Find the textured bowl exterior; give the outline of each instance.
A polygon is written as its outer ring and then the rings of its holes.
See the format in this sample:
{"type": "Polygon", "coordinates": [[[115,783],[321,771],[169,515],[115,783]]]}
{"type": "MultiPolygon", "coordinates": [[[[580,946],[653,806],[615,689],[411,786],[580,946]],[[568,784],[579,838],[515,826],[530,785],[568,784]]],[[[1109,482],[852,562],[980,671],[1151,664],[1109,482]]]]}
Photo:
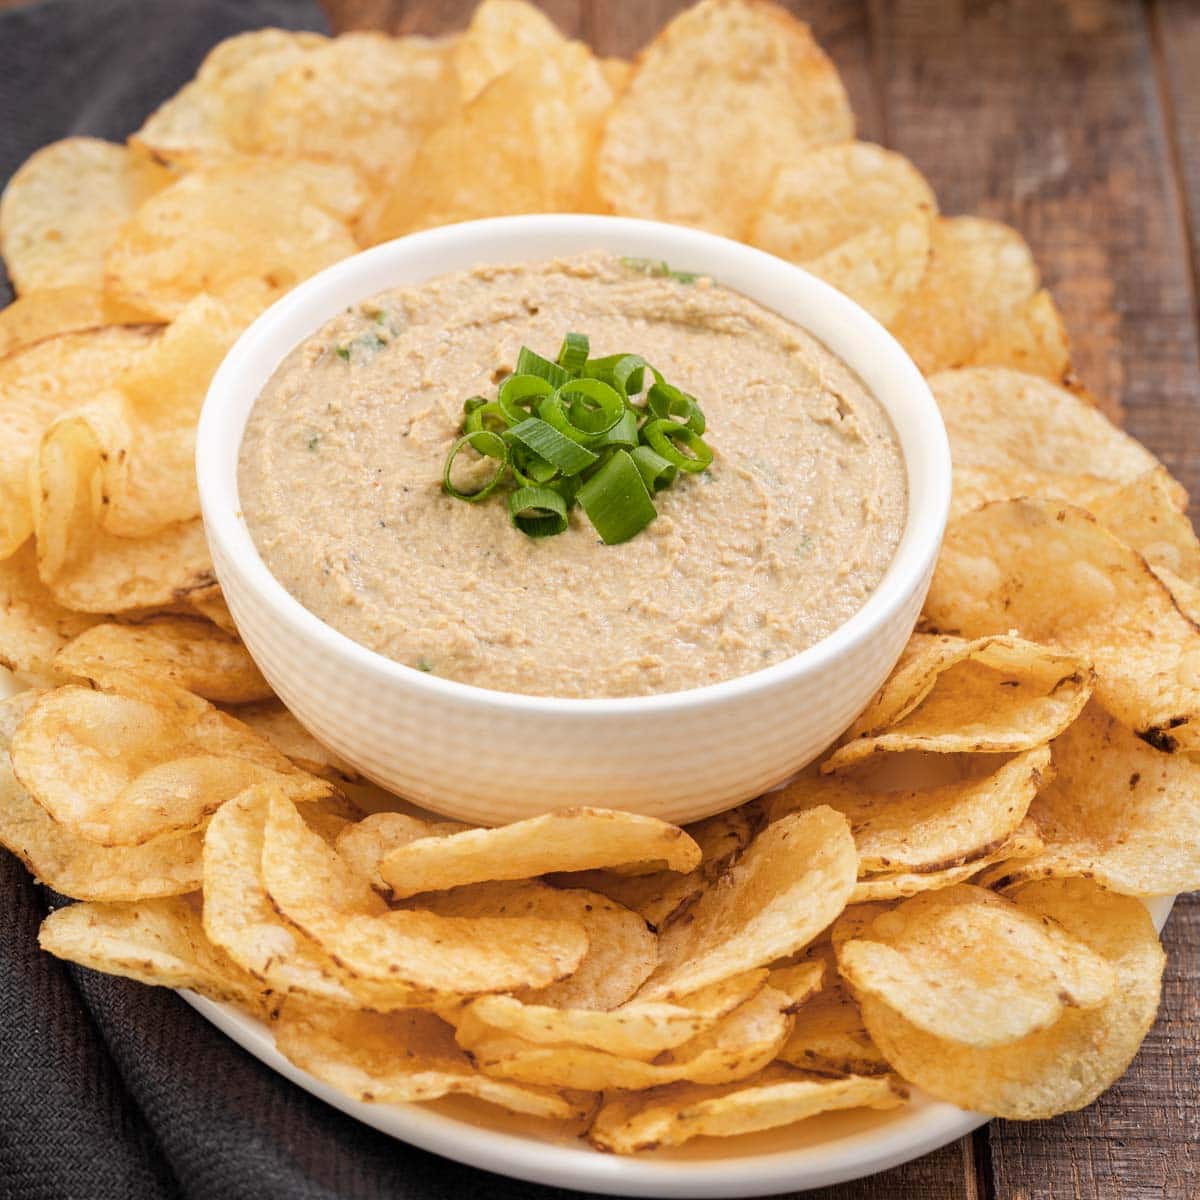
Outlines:
{"type": "Polygon", "coordinates": [[[491,825],[578,803],[623,808],[681,822],[698,819],[776,786],[809,762],[863,709],[902,651],[924,600],[944,529],[950,489],[949,449],[936,405],[917,369],[886,331],[848,299],[789,263],[714,235],[654,223],[607,217],[557,215],[491,219],[424,232],[369,250],[314,277],[271,308],[243,335],[214,378],[202,414],[196,452],[200,496],[214,567],[244,642],[276,692],[313,735],[376,782],[428,808],[465,821],[491,825]],[[898,434],[908,471],[909,514],[899,549],[880,586],[853,618],[816,646],[762,671],[692,691],[626,699],[570,700],[495,692],[422,674],[377,655],[330,628],[296,602],[267,571],[242,520],[237,491],[237,455],[247,417],[262,386],[289,349],[349,304],[380,291],[482,263],[514,262],[593,250],[666,260],[678,268],[705,272],[813,332],[860,375],[887,409],[898,434]]]}

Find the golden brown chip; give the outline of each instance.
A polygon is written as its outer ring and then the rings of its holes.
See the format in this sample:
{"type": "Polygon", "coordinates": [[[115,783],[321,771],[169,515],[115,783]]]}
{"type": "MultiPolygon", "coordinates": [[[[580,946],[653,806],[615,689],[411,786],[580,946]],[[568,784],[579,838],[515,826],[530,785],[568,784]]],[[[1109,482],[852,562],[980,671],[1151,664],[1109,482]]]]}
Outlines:
{"type": "Polygon", "coordinates": [[[1005,886],[1012,882],[1051,876],[1087,876],[1111,891],[1135,895],[1175,894],[1200,888],[1200,765],[1188,757],[1157,752],[1094,703],[1052,746],[1056,778],[1038,797],[1031,810],[1046,843],[1043,853],[994,866],[979,881],[987,886],[1005,886]]]}
{"type": "Polygon", "coordinates": [[[392,982],[435,997],[545,986],[567,976],[578,967],[589,947],[586,932],[578,922],[519,917],[455,918],[417,910],[391,911],[373,887],[306,826],[294,804],[280,790],[271,795],[262,856],[263,878],[272,901],[282,915],[319,942],[338,963],[360,978],[392,982]]]}
{"type": "Polygon", "coordinates": [[[116,326],[153,324],[157,319],[135,305],[87,286],[74,285],[27,292],[0,311],[0,358],[53,338],[116,326]]]}
{"type": "Polygon", "coordinates": [[[1092,661],[1096,672],[1095,696],[1108,711],[1163,750],[1200,744],[1200,629],[1179,611],[1169,592],[1139,555],[1099,526],[1095,519],[1081,510],[1052,502],[1018,500],[995,502],[949,523],[926,606],[926,617],[932,628],[970,638],[1012,631],[1026,638],[1058,646],[1092,661]]]}
{"type": "Polygon", "coordinates": [[[155,335],[145,327],[117,327],[65,334],[42,341],[0,360],[0,419],[5,435],[0,441],[0,559],[10,556],[28,538],[34,527],[30,477],[31,466],[46,427],[64,413],[112,385],[146,350],[155,335]]]}
{"type": "Polygon", "coordinates": [[[925,375],[965,364],[982,344],[1013,317],[1038,290],[1038,273],[1028,246],[1015,230],[998,222],[974,217],[940,218],[934,226],[930,259],[925,278],[901,309],[890,327],[925,375]]]}
{"type": "Polygon", "coordinates": [[[476,1063],[489,1074],[547,1086],[593,1091],[645,1088],[680,1080],[712,1083],[725,1082],[745,1077],[768,1065],[784,1042],[790,1029],[789,996],[764,985],[757,993],[709,1029],[647,1062],[573,1044],[541,1045],[510,1034],[484,1029],[467,1047],[476,1063]]]}
{"type": "Polygon", "coordinates": [[[264,1019],[272,1015],[276,1005],[271,992],[206,938],[201,919],[199,896],[191,895],[141,900],[131,903],[82,902],[61,908],[46,917],[39,930],[39,945],[54,956],[96,970],[155,986],[190,989],[219,1001],[231,1001],[264,1019]]]}
{"type": "Polygon", "coordinates": [[[527,212],[572,211],[590,207],[591,151],[613,94],[588,47],[572,41],[550,52],[532,53],[494,81],[425,139],[408,167],[390,175],[377,204],[364,218],[359,232],[366,243],[377,243],[420,228],[483,217],[527,212]]]}
{"type": "Polygon", "coordinates": [[[544,1004],[526,1003],[512,996],[483,996],[471,1002],[456,1019],[458,1041],[466,1048],[498,1031],[539,1045],[572,1044],[647,1062],[703,1033],[758,992],[766,981],[767,972],[762,969],[745,973],[669,1003],[633,1001],[611,1010],[551,1007],[544,1004]]]}
{"type": "Polygon", "coordinates": [[[161,681],[113,676],[100,683],[100,690],[69,685],[43,695],[29,711],[13,738],[11,750],[14,772],[24,787],[55,819],[79,835],[104,845],[139,845],[159,837],[198,828],[225,801],[253,783],[276,779],[299,797],[314,799],[329,792],[329,785],[297,771],[290,762],[242,724],[188,692],[161,681]]]}
{"type": "Polygon", "coordinates": [[[573,871],[662,860],[668,869],[685,873],[700,864],[700,847],[679,828],[657,819],[619,811],[583,807],[559,811],[492,829],[475,829],[449,837],[430,838],[395,849],[380,864],[380,873],[398,898],[479,882],[528,878],[557,871],[573,871]]]}
{"type": "Polygon", "coordinates": [[[930,253],[933,217],[925,210],[914,210],[903,216],[868,229],[820,255],[801,264],[807,270],[847,295],[883,324],[892,322],[926,274],[930,253]]]}
{"type": "MultiPolygon", "coordinates": [[[[805,264],[864,234],[911,216],[913,211],[931,215],[937,211],[937,201],[927,181],[906,157],[869,142],[849,141],[810,149],[795,160],[783,164],[776,173],[750,231],[749,242],[776,255],[805,264]]],[[[922,261],[917,277],[925,271],[922,261]]]]}
{"type": "Polygon", "coordinates": [[[347,226],[366,204],[367,192],[358,172],[344,164],[243,158],[188,174],[144,203],[122,229],[105,259],[106,285],[166,318],[173,318],[198,294],[238,297],[253,287],[262,307],[307,277],[359,249],[347,226]]]}
{"type": "Polygon", "coordinates": [[[744,236],[779,168],[797,162],[810,147],[853,137],[854,120],[837,70],[813,39],[808,27],[773,5],[735,0],[706,0],[678,15],[639,56],[632,76],[606,121],[596,166],[598,194],[612,212],[703,227],[735,238],[744,236]]]}
{"type": "Polygon", "coordinates": [[[344,831],[337,841],[336,848],[339,855],[381,892],[389,891],[388,885],[379,873],[380,864],[390,852],[419,838],[444,836],[469,830],[470,826],[459,822],[426,820],[401,812],[381,811],[369,815],[344,831]]]}
{"type": "Polygon", "coordinates": [[[358,780],[360,776],[355,770],[314,738],[296,719],[279,700],[270,700],[259,703],[239,706],[233,715],[290,760],[303,771],[338,782],[358,780]]]}
{"type": "Polygon", "coordinates": [[[972,353],[965,363],[970,366],[999,366],[1046,378],[1057,384],[1065,380],[1070,370],[1070,353],[1068,337],[1063,320],[1049,292],[1043,289],[996,327],[972,353]]]}
{"type": "Polygon", "coordinates": [[[1109,963],[1117,976],[1111,999],[1097,1008],[1067,1010],[1055,1024],[1010,1044],[985,1049],[956,1044],[928,1035],[875,997],[862,997],[863,1018],[872,1036],[897,1073],[932,1095],[969,1110],[1012,1119],[1042,1119],[1086,1106],[1125,1071],[1153,1022],[1158,1007],[1164,956],[1147,910],[1138,900],[1111,894],[1082,879],[1034,882],[1015,892],[1016,905],[1036,919],[1048,918],[1109,963]]]}
{"type": "Polygon", "coordinates": [[[1096,501],[1120,485],[1096,476],[1059,474],[1034,468],[969,466],[956,464],[953,471],[953,487],[950,517],[956,517],[995,500],[1022,498],[1033,498],[1061,500],[1089,510],[1096,501]]]}
{"type": "Polygon", "coordinates": [[[101,682],[112,674],[143,674],[165,680],[214,702],[237,704],[268,698],[272,692],[240,640],[201,620],[163,615],[138,624],[104,624],[94,626],[68,643],[54,658],[53,669],[59,674],[101,682]]]}
{"type": "Polygon", "coordinates": [[[38,578],[34,546],[30,541],[12,556],[0,562],[0,665],[13,671],[42,675],[49,674],[53,658],[71,639],[79,635],[95,623],[97,618],[62,608],[38,578]]]}
{"type": "Polygon", "coordinates": [[[0,843],[18,857],[36,879],[63,894],[79,900],[130,901],[194,892],[201,884],[202,835],[195,833],[164,837],[140,846],[105,847],[80,837],[58,822],[20,786],[12,772],[8,754],[0,755],[0,843]]]}
{"type": "Polygon", "coordinates": [[[254,112],[247,137],[252,149],[263,154],[346,162],[369,177],[407,173],[420,141],[457,111],[458,93],[446,43],[415,37],[395,38],[376,32],[348,32],[300,56],[276,76],[254,112]]]}
{"type": "Polygon", "coordinates": [[[517,1112],[561,1120],[585,1117],[592,1106],[588,1100],[577,1103],[553,1090],[524,1086],[488,1077],[476,1070],[468,1056],[455,1044],[451,1028],[431,1012],[412,1011],[387,1014],[357,1012],[338,1007],[291,999],[285,1004],[276,1030],[276,1047],[301,1069],[359,1101],[393,1103],[429,1100],[452,1094],[469,1095],[517,1112]]]}
{"type": "Polygon", "coordinates": [[[1108,961],[1056,925],[983,888],[963,884],[916,896],[875,917],[869,926],[837,947],[839,969],[859,997],[874,997],[923,1032],[954,1043],[984,1048],[1009,1044],[1056,1023],[1068,1009],[1095,1009],[1110,1000],[1117,979],[1108,961]]]}
{"type": "Polygon", "coordinates": [[[638,996],[642,999],[672,999],[797,952],[831,924],[841,912],[854,885],[857,872],[857,854],[847,820],[830,808],[820,808],[783,817],[759,834],[731,869],[699,897],[685,919],[672,924],[659,940],[660,964],[638,996]]]}
{"type": "Polygon", "coordinates": [[[538,8],[524,0],[483,0],[474,11],[468,28],[454,44],[451,55],[463,103],[468,102],[476,96],[493,80],[505,74],[529,55],[552,54],[561,49],[566,40],[555,24],[538,8]]]}
{"type": "Polygon", "coordinates": [[[782,1065],[773,1065],[747,1080],[725,1085],[674,1084],[608,1101],[596,1117],[588,1135],[595,1148],[625,1154],[679,1145],[699,1136],[726,1137],[789,1125],[824,1112],[856,1108],[891,1109],[903,1103],[907,1094],[897,1081],[879,1076],[864,1077],[849,1075],[839,1078],[810,1074],[782,1065]]]}
{"type": "Polygon", "coordinates": [[[1050,749],[1042,746],[1015,756],[990,774],[942,786],[901,791],[874,791],[853,777],[835,779],[802,777],[771,798],[771,814],[775,821],[791,813],[828,806],[845,815],[854,836],[860,877],[882,872],[936,872],[959,866],[988,854],[1008,840],[1021,824],[1038,790],[1050,772],[1050,749]]]}
{"type": "Polygon", "coordinates": [[[12,177],[0,197],[0,251],[15,288],[20,293],[75,286],[99,288],[103,281],[103,258],[122,227],[142,202],[169,181],[170,175],[155,165],[135,162],[125,147],[93,138],[73,137],[46,145],[27,160],[12,177]]]}
{"type": "Polygon", "coordinates": [[[1159,465],[1149,451],[1116,427],[1103,414],[1070,391],[1044,379],[1003,367],[973,367],[939,373],[929,380],[947,428],[955,467],[981,467],[1040,471],[1064,475],[1088,475],[1120,481],[1128,480],[1159,465]]]}
{"type": "Polygon", "coordinates": [[[1092,690],[1092,671],[1084,659],[1013,637],[980,638],[975,641],[919,634],[913,636],[898,666],[848,732],[849,740],[821,765],[825,773],[855,764],[877,753],[915,750],[948,753],[1011,753],[1043,745],[1067,727],[1083,709],[1092,690]]]}
{"type": "Polygon", "coordinates": [[[237,153],[254,151],[249,143],[253,123],[275,79],[295,63],[324,47],[329,40],[315,33],[266,28],[227,38],[209,52],[193,80],[155,110],[130,140],[133,147],[148,156],[190,167],[209,164],[237,153]]]}

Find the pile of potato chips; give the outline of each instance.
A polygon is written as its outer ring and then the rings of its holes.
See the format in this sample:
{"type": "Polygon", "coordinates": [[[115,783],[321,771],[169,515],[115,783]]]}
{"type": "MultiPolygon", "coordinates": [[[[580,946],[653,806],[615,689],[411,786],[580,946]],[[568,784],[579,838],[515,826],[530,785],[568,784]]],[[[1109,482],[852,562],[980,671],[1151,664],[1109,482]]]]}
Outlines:
{"type": "Polygon", "coordinates": [[[1141,898],[1200,887],[1200,550],[1179,484],[1072,384],[1063,326],[1019,234],[990,220],[939,216],[930,186],[901,155],[858,141],[839,76],[803,25],[765,3],[707,0],[669,24],[634,63],[598,59],[516,0],[485,0],[465,34],[445,40],[258,32],[225,41],[124,146],[75,137],[40,150],[13,178],[0,202],[0,247],[19,296],[0,318],[0,658],[27,686],[0,707],[0,838],[44,884],[77,901],[47,918],[40,939],[50,953],[98,969],[230,1001],[272,1024],[280,1050],[311,1074],[360,1099],[396,1103],[459,1094],[558,1122],[600,1148],[624,1153],[784,1125],[827,1110],[903,1105],[908,1085],[982,1113],[1038,1118],[1086,1105],[1123,1073],[1155,1017],[1164,956],[1141,898]],[[196,416],[214,367],[250,319],[296,282],[363,246],[438,222],[538,210],[609,211],[704,226],[795,260],[848,292],[895,332],[930,378],[953,442],[955,508],[921,625],[889,680],[834,751],[788,788],[686,829],[618,811],[568,809],[492,831],[432,819],[363,783],[307,735],[274,698],[231,627],[204,546],[191,463],[196,416]]]}

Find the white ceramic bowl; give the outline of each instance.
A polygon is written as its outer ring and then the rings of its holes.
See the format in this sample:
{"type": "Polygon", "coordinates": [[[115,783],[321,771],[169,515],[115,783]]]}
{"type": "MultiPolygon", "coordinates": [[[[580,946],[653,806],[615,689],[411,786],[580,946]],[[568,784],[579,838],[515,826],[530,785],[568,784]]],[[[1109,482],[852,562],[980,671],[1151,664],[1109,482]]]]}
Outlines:
{"type": "Polygon", "coordinates": [[[773,256],[714,235],[653,222],[587,215],[533,215],[477,221],[418,233],[367,251],[321,272],[279,301],[243,334],[214,377],[201,415],[197,443],[197,471],[203,514],[216,573],[246,645],[280,698],[318,739],[379,784],[431,809],[470,822],[495,825],[567,805],[588,804],[639,811],[677,822],[695,820],[765,791],[795,773],[832,741],[864,706],[897,660],[923,603],[945,525],[950,493],[950,451],[937,407],[921,375],[896,341],[863,309],[815,277],[773,256]],[[898,550],[881,583],[859,612],[822,642],[761,671],[698,689],[636,698],[564,699],[495,692],[425,674],[366,650],[303,608],[270,573],[258,554],[240,510],[236,465],[245,424],[259,392],[287,352],[347,306],[384,290],[483,264],[536,260],[594,250],[665,260],[676,268],[705,273],[807,329],[857,372],[891,416],[907,466],[908,516],[898,550]]]}

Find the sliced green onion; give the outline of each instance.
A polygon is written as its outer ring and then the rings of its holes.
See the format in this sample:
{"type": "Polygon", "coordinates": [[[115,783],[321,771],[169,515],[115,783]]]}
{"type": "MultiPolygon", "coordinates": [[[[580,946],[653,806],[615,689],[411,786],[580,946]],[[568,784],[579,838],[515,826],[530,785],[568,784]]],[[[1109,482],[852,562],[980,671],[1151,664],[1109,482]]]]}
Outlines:
{"type": "Polygon", "coordinates": [[[676,477],[678,469],[676,465],[660,455],[648,445],[639,445],[629,453],[652,495],[670,486],[676,477]]]}
{"type": "Polygon", "coordinates": [[[519,352],[515,374],[529,374],[540,376],[556,388],[569,381],[571,377],[569,373],[557,364],[531,351],[528,347],[522,346],[519,352]]]}
{"type": "Polygon", "coordinates": [[[619,354],[588,360],[584,365],[582,371],[583,376],[598,379],[612,386],[627,399],[641,392],[644,385],[644,374],[647,364],[641,356],[632,354],[619,354]]]}
{"type": "Polygon", "coordinates": [[[626,409],[625,401],[613,387],[598,380],[590,379],[569,380],[539,405],[539,415],[566,436],[581,443],[589,443],[610,430],[619,422],[626,409]]]}
{"type": "Polygon", "coordinates": [[[577,496],[578,501],[604,543],[610,545],[627,541],[647,526],[656,517],[657,512],[641,473],[628,452],[618,449],[605,464],[580,487],[577,496]]]}
{"type": "Polygon", "coordinates": [[[657,453],[682,470],[693,473],[702,472],[713,462],[713,450],[688,425],[667,419],[657,419],[648,422],[642,429],[642,436],[657,453]],[[692,452],[688,455],[678,448],[678,442],[692,452]]]}
{"type": "Polygon", "coordinates": [[[562,495],[552,489],[544,487],[522,487],[513,492],[509,499],[510,518],[514,526],[529,537],[553,536],[564,531],[568,525],[567,505],[562,495]]]}
{"type": "Polygon", "coordinates": [[[565,476],[577,475],[598,461],[598,455],[564,435],[547,422],[538,418],[528,418],[507,431],[507,438],[519,441],[540,458],[551,464],[565,476]]]}
{"type": "Polygon", "coordinates": [[[495,491],[509,470],[510,464],[509,448],[503,439],[497,434],[487,430],[480,429],[465,434],[454,443],[445,464],[443,478],[443,487],[448,494],[457,499],[473,503],[485,499],[495,491]],[[454,485],[451,479],[452,466],[459,452],[468,446],[487,457],[499,459],[499,465],[494,473],[478,490],[468,493],[461,490],[454,485]]]}
{"type": "Polygon", "coordinates": [[[565,336],[557,358],[558,365],[562,367],[571,377],[578,377],[588,357],[590,343],[587,335],[572,332],[568,332],[565,336]]]}
{"type": "Polygon", "coordinates": [[[508,421],[498,402],[493,401],[484,403],[471,409],[464,420],[463,427],[464,432],[469,433],[485,431],[501,433],[508,428],[508,421]]]}
{"type": "Polygon", "coordinates": [[[538,375],[521,373],[509,376],[500,386],[497,396],[497,401],[510,425],[514,425],[531,416],[542,398],[553,394],[554,386],[538,375]]]}
{"type": "Polygon", "coordinates": [[[631,449],[637,446],[639,437],[637,413],[630,409],[626,409],[617,423],[609,430],[598,438],[593,444],[596,449],[613,446],[631,449]]]}
{"type": "Polygon", "coordinates": [[[647,398],[647,408],[656,417],[662,419],[668,418],[682,421],[696,434],[701,435],[705,432],[706,422],[703,414],[695,398],[665,381],[659,373],[654,371],[656,381],[650,388],[647,398]]]}

